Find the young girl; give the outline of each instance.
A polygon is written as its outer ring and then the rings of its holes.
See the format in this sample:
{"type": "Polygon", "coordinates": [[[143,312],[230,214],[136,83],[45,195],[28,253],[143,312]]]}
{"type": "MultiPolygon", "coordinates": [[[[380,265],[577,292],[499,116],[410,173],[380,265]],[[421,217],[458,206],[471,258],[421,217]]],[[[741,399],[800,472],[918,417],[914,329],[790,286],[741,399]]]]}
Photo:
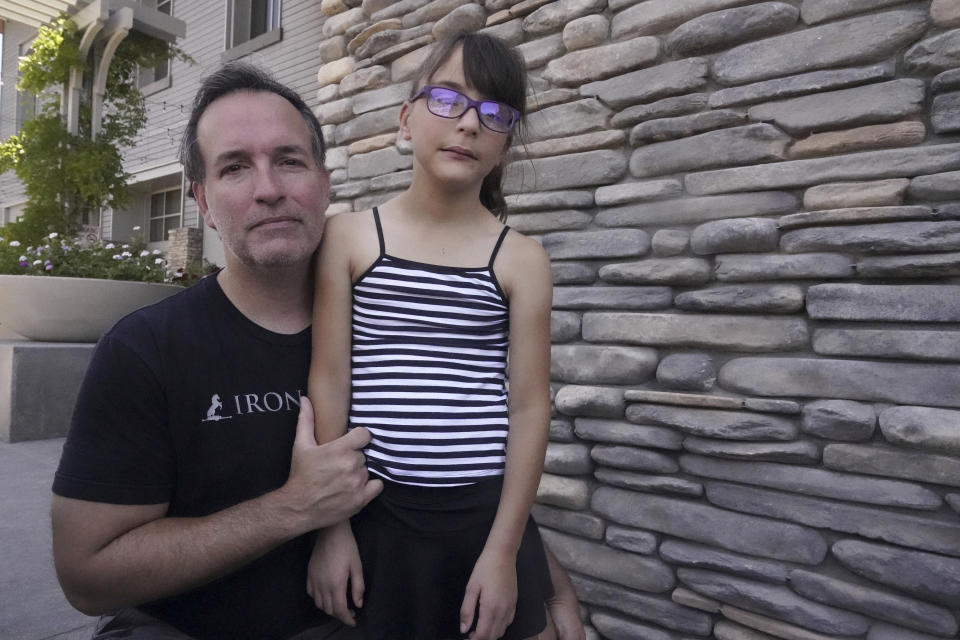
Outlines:
{"type": "Polygon", "coordinates": [[[536,636],[545,627],[545,600],[553,595],[543,549],[530,513],[541,473],[548,432],[551,281],[549,261],[538,243],[504,226],[505,204],[500,188],[502,163],[525,111],[526,76],[522,58],[495,38],[480,34],[461,34],[437,43],[400,114],[399,136],[411,144],[414,169],[410,188],[373,211],[334,216],[327,224],[318,266],[309,395],[315,404],[317,440],[330,441],[349,427],[366,426],[374,437],[365,452],[370,472],[384,479],[384,492],[352,521],[319,531],[307,587],[322,609],[352,624],[356,620],[367,639],[527,638],[536,636]],[[509,349],[509,402],[505,382],[509,349]]]}

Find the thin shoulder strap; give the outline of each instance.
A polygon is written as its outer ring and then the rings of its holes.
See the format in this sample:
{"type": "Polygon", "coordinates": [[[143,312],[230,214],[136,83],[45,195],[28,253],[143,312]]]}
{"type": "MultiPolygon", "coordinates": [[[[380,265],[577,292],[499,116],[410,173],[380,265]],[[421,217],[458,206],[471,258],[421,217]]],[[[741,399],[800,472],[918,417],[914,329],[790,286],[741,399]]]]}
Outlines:
{"type": "Polygon", "coordinates": [[[494,262],[505,238],[510,229],[510,226],[505,226],[501,233],[493,250],[488,264],[488,268],[492,270],[494,262]]]}
{"type": "Polygon", "coordinates": [[[372,210],[377,230],[380,250],[380,256],[385,255],[385,241],[382,227],[378,209],[375,205],[372,210]]]}

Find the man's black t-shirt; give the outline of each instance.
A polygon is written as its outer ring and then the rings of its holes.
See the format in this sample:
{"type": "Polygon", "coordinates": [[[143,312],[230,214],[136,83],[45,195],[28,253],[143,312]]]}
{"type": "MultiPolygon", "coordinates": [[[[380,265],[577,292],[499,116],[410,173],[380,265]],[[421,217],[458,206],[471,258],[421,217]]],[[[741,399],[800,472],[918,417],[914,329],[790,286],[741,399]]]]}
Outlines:
{"type": "MultiPolygon", "coordinates": [[[[71,498],[119,504],[169,504],[168,516],[191,517],[208,515],[280,487],[287,480],[301,394],[306,393],[310,351],[310,329],[295,335],[274,334],[251,322],[232,305],[213,276],[159,303],[128,315],[100,340],[84,380],[53,487],[55,494],[71,498]]],[[[305,593],[306,571],[313,539],[306,534],[231,574],[185,594],[144,605],[141,609],[198,638],[283,638],[327,620],[305,593]]]]}

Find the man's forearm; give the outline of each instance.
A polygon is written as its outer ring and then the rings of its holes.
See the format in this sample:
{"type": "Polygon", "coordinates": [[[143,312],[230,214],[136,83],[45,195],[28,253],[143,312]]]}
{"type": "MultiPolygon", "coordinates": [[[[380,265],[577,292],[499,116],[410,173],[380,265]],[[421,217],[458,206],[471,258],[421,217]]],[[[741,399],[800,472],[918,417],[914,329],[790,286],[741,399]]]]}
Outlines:
{"type": "MultiPolygon", "coordinates": [[[[57,564],[64,591],[72,604],[85,613],[97,614],[121,607],[136,605],[193,589],[239,568],[308,530],[306,520],[284,505],[283,497],[275,492],[204,517],[194,518],[177,518],[161,517],[147,521],[118,536],[99,549],[89,551],[80,562],[70,562],[69,552],[61,551],[57,564]]],[[[99,511],[113,511],[123,506],[86,503],[72,514],[69,499],[55,498],[54,513],[61,526],[55,528],[55,536],[72,534],[86,525],[77,518],[93,523],[98,522],[99,511]]],[[[56,550],[69,548],[69,541],[54,540],[56,550]]]]}

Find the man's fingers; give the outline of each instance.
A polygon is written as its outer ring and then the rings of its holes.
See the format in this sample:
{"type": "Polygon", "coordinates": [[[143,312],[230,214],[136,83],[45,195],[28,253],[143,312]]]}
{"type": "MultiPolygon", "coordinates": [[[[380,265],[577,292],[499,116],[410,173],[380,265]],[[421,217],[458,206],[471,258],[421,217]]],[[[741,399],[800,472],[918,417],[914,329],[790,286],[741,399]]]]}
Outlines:
{"type": "Polygon", "coordinates": [[[301,398],[301,402],[296,429],[295,440],[294,445],[312,445],[316,446],[317,443],[315,434],[314,417],[313,409],[308,397],[304,395],[301,398]]]}
{"type": "Polygon", "coordinates": [[[359,450],[364,448],[370,441],[372,437],[370,431],[364,427],[357,427],[350,430],[343,436],[334,441],[355,450],[359,450]]]}

